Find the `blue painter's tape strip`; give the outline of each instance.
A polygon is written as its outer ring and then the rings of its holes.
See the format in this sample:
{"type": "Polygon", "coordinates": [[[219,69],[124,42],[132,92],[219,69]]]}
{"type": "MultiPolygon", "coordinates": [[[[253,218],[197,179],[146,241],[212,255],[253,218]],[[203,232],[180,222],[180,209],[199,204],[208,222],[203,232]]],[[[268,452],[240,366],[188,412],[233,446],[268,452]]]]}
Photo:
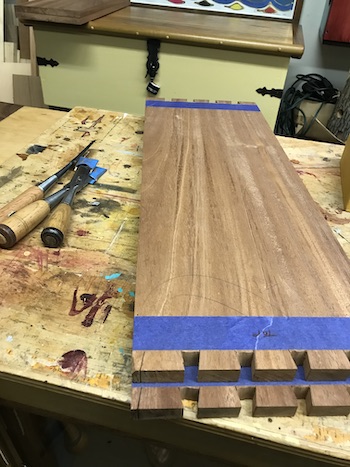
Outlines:
{"type": "Polygon", "coordinates": [[[156,317],[134,317],[134,326],[133,349],[138,350],[288,350],[294,349],[303,350],[350,350],[350,318],[312,317],[191,317],[156,317]]]}
{"type": "Polygon", "coordinates": [[[293,386],[328,385],[350,385],[350,378],[344,381],[306,381],[305,379],[303,367],[298,367],[296,376],[293,381],[271,382],[252,382],[251,367],[242,367],[239,380],[236,382],[198,382],[198,366],[185,367],[184,382],[168,383],[132,383],[132,387],[172,387],[192,387],[215,386],[251,386],[273,386],[277,385],[293,386]]]}
{"type": "Polygon", "coordinates": [[[232,104],[216,103],[194,102],[174,102],[168,101],[146,100],[146,107],[176,108],[185,108],[200,109],[223,110],[250,111],[258,112],[260,111],[259,107],[253,104],[232,104]]]}

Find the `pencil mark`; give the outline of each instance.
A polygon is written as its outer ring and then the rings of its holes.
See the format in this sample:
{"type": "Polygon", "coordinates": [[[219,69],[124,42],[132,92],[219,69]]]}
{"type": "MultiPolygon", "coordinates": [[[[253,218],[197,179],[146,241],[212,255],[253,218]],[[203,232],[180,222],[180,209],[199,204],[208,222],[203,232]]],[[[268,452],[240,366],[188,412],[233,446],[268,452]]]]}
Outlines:
{"type": "MultiPolygon", "coordinates": [[[[257,297],[264,303],[269,304],[272,308],[273,302],[269,300],[264,299],[261,294],[253,292],[246,288],[234,283],[221,278],[216,277],[208,275],[194,274],[188,274],[182,275],[172,277],[166,280],[161,282],[150,291],[147,295],[144,301],[145,308],[149,299],[155,292],[158,289],[172,281],[177,279],[188,278],[193,278],[197,277],[202,278],[206,278],[212,280],[216,280],[226,284],[230,286],[235,287],[239,289],[248,293],[249,295],[257,297]]],[[[281,309],[277,308],[276,313],[281,309]]],[[[274,287],[275,285],[270,287],[274,287]]]]}
{"type": "Polygon", "coordinates": [[[236,308],[233,307],[228,305],[223,302],[214,299],[199,295],[191,294],[177,294],[172,296],[169,298],[174,298],[183,296],[192,298],[197,298],[202,299],[216,303],[221,305],[236,312],[241,315],[244,314],[244,313],[236,308]]]}
{"type": "Polygon", "coordinates": [[[258,348],[259,342],[261,337],[264,336],[267,331],[266,330],[273,325],[273,317],[271,317],[266,319],[269,319],[269,322],[262,331],[256,338],[255,346],[254,350],[258,350],[258,348]]]}
{"type": "Polygon", "coordinates": [[[274,334],[270,331],[262,331],[258,330],[257,332],[252,334],[253,337],[257,337],[261,335],[264,337],[274,337],[278,335],[276,334],[274,334]]]}

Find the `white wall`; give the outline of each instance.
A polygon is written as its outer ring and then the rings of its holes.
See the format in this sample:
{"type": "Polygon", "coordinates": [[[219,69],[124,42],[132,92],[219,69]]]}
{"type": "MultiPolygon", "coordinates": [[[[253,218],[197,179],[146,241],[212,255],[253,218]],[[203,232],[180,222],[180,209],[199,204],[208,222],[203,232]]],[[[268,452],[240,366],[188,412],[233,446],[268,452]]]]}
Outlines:
{"type": "Polygon", "coordinates": [[[350,69],[350,47],[327,45],[321,43],[319,31],[325,7],[329,0],[304,0],[304,4],[300,22],[303,28],[305,45],[305,51],[302,59],[291,59],[286,81],[285,89],[289,88],[295,79],[298,73],[306,74],[311,73],[317,73],[322,75],[328,79],[336,88],[342,89],[344,85],[350,69]]]}

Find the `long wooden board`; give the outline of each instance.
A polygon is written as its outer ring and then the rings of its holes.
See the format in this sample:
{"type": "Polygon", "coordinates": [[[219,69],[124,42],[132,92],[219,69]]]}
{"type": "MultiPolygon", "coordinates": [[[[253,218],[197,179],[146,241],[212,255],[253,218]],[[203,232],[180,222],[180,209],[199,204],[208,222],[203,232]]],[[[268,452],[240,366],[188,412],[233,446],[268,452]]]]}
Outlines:
{"type": "MultiPolygon", "coordinates": [[[[201,358],[201,351],[236,351],[242,367],[249,366],[251,382],[248,387],[258,388],[259,384],[298,386],[311,387],[314,381],[346,382],[350,375],[350,362],[346,353],[350,348],[349,326],[350,300],[349,283],[350,275],[349,262],[323,217],[256,106],[196,103],[148,101],[146,110],[140,231],[138,257],[134,328],[134,384],[138,397],[133,398],[132,410],[143,411],[137,404],[143,386],[174,384],[174,375],[178,375],[179,386],[186,387],[186,375],[179,370],[179,351],[183,351],[183,368],[189,351],[201,358]]],[[[211,366],[201,370],[215,375],[213,382],[227,381],[227,368],[236,366],[235,362],[224,364],[218,355],[209,359],[211,366]]],[[[268,402],[259,410],[263,389],[255,398],[256,414],[279,414],[284,414],[279,404],[268,402]]],[[[282,401],[287,401],[286,415],[294,411],[295,404],[291,394],[283,394],[282,401]]],[[[344,412],[349,413],[349,400],[344,400],[344,412]]],[[[199,362],[198,387],[203,379],[199,362]]]]}
{"type": "Polygon", "coordinates": [[[15,9],[17,17],[22,21],[28,20],[35,21],[41,21],[81,25],[90,21],[101,17],[125,7],[130,4],[130,0],[77,0],[73,1],[65,0],[33,0],[29,2],[16,5],[15,9]]]}

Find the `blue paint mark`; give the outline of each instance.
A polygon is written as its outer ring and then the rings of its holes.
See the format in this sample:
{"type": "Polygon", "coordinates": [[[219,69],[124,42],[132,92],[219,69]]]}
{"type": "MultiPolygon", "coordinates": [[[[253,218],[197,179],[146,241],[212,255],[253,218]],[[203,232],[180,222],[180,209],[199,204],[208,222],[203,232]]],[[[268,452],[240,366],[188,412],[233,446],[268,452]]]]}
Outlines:
{"type": "Polygon", "coordinates": [[[323,385],[346,385],[350,383],[350,378],[344,381],[307,381],[306,382],[303,367],[298,365],[296,376],[292,381],[266,382],[260,382],[252,381],[251,367],[242,367],[241,370],[239,380],[236,382],[198,382],[198,366],[190,366],[185,368],[184,382],[166,383],[132,383],[133,387],[178,387],[191,387],[214,386],[272,386],[300,386],[323,385]]]}
{"type": "Polygon", "coordinates": [[[115,274],[107,275],[105,277],[106,280],[111,280],[119,278],[121,275],[121,273],[113,273],[115,274]]]}
{"type": "Polygon", "coordinates": [[[196,317],[184,316],[180,317],[146,316],[135,316],[134,321],[134,329],[133,346],[134,350],[246,350],[289,350],[293,349],[308,350],[350,350],[350,317],[283,317],[251,316],[217,317],[196,317]]]}
{"type": "Polygon", "coordinates": [[[120,347],[119,350],[119,351],[123,356],[124,353],[124,349],[120,347]]]}
{"type": "Polygon", "coordinates": [[[131,297],[135,297],[135,292],[131,291],[130,290],[129,294],[131,297]]]}
{"type": "Polygon", "coordinates": [[[120,293],[122,293],[123,292],[123,288],[121,287],[120,287],[116,290],[120,293]]]}
{"type": "Polygon", "coordinates": [[[251,104],[226,104],[214,103],[192,102],[175,102],[150,100],[146,100],[146,107],[153,107],[176,108],[190,108],[199,109],[222,110],[250,111],[258,112],[260,111],[259,107],[255,105],[251,104]]]}

